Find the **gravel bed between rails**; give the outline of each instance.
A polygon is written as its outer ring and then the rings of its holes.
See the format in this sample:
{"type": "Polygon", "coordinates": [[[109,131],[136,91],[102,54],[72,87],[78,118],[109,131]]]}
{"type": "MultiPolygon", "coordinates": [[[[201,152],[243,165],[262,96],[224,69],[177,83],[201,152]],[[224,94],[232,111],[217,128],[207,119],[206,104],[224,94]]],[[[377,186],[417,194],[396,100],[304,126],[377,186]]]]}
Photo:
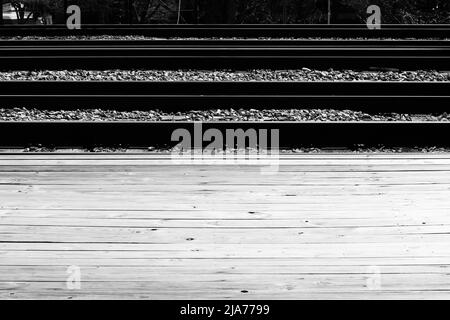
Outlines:
{"type": "Polygon", "coordinates": [[[14,108],[10,109],[0,109],[0,121],[413,121],[417,120],[424,121],[450,121],[450,115],[446,113],[438,115],[416,115],[392,113],[386,114],[370,114],[358,111],[346,110],[322,109],[265,109],[261,110],[251,109],[226,109],[194,110],[186,112],[177,112],[171,113],[158,110],[134,111],[122,111],[98,109],[54,110],[44,110],[20,108],[14,108]]]}
{"type": "MultiPolygon", "coordinates": [[[[329,149],[331,148],[324,149],[320,148],[308,147],[289,149],[283,149],[279,150],[280,155],[299,154],[329,154],[333,153],[342,154],[382,154],[405,153],[431,153],[435,154],[450,153],[450,148],[445,148],[432,146],[424,148],[422,147],[387,148],[383,146],[371,147],[367,147],[360,145],[353,148],[329,149]]],[[[171,155],[172,151],[180,155],[179,150],[169,147],[154,146],[138,149],[133,149],[122,146],[110,146],[70,149],[61,149],[39,145],[18,149],[0,149],[0,153],[74,153],[118,153],[122,154],[129,153],[145,153],[153,155],[171,155]]],[[[247,149],[230,149],[222,151],[220,154],[252,154],[257,155],[259,151],[247,149]]]]}
{"type": "Polygon", "coordinates": [[[272,70],[262,69],[238,71],[232,70],[120,70],[62,70],[52,71],[48,70],[24,71],[16,71],[0,72],[0,81],[20,80],[21,81],[426,81],[441,82],[450,81],[450,71],[423,70],[411,71],[388,70],[384,71],[369,71],[335,70],[331,69],[325,70],[315,70],[307,68],[302,69],[284,70],[272,70]]]}

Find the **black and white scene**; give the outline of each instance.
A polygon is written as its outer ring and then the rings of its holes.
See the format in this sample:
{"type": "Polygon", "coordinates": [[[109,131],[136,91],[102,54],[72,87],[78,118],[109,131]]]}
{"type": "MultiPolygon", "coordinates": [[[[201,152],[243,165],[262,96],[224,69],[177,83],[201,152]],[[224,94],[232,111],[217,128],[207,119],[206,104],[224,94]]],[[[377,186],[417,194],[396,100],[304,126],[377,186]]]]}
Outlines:
{"type": "Polygon", "coordinates": [[[221,315],[271,319],[272,306],[264,301],[395,300],[450,300],[450,0],[1,0],[0,5],[0,300],[91,300],[194,301],[176,310],[178,316],[199,316],[203,319],[221,315]],[[207,308],[198,301],[226,301],[224,308],[207,308]]]}

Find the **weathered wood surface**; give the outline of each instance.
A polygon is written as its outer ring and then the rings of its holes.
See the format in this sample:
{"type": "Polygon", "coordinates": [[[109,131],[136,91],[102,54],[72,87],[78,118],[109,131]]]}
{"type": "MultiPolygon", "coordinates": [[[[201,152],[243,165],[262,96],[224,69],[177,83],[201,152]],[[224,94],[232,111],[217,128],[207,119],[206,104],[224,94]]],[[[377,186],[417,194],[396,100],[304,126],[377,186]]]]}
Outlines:
{"type": "Polygon", "coordinates": [[[279,172],[264,175],[259,165],[209,165],[203,161],[173,163],[169,156],[138,154],[0,154],[0,299],[80,299],[84,298],[141,299],[283,299],[450,298],[450,154],[282,155],[279,172]],[[80,269],[81,289],[70,289],[67,285],[71,265],[80,269]]]}

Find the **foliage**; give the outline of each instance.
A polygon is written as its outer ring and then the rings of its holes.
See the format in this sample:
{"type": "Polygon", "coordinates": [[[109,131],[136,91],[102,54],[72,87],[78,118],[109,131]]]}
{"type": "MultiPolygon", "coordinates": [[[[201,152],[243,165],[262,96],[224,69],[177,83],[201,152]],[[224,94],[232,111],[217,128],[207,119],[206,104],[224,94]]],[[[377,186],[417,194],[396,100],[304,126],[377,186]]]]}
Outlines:
{"type": "MultiPolygon", "coordinates": [[[[212,23],[237,23],[241,24],[260,23],[327,23],[328,0],[180,0],[139,0],[66,0],[70,4],[78,4],[82,9],[84,23],[127,23],[131,20],[135,23],[178,23],[212,23]],[[181,2],[182,13],[178,20],[178,7],[181,2]],[[129,6],[127,1],[133,1],[133,5],[129,6]]],[[[332,21],[336,23],[351,22],[364,23],[367,17],[366,8],[370,5],[375,4],[381,6],[383,23],[450,23],[450,0],[332,0],[332,21]]],[[[64,0],[4,0],[4,2],[10,1],[18,11],[22,23],[27,22],[27,17],[23,16],[24,11],[32,11],[36,17],[49,10],[57,19],[57,23],[61,23],[64,16],[64,0]]]]}
{"type": "Polygon", "coordinates": [[[354,8],[358,16],[359,20],[364,21],[366,16],[365,10],[370,4],[378,5],[382,9],[383,23],[417,24],[426,23],[450,23],[450,6],[448,0],[345,0],[350,6],[354,8]]]}

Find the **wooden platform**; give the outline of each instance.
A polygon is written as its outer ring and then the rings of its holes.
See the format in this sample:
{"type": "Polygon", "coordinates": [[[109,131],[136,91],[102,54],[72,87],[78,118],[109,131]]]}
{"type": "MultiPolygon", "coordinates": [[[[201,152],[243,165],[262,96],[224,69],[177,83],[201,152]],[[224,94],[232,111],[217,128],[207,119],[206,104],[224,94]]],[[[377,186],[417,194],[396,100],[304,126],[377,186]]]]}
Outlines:
{"type": "Polygon", "coordinates": [[[283,156],[278,173],[263,175],[258,165],[208,165],[200,161],[193,165],[173,162],[166,156],[102,154],[20,154],[12,155],[0,154],[0,299],[56,298],[61,299],[97,298],[156,299],[239,299],[450,298],[450,154],[312,155],[283,156]],[[81,289],[69,289],[74,283],[74,270],[80,270],[81,289]]]}

